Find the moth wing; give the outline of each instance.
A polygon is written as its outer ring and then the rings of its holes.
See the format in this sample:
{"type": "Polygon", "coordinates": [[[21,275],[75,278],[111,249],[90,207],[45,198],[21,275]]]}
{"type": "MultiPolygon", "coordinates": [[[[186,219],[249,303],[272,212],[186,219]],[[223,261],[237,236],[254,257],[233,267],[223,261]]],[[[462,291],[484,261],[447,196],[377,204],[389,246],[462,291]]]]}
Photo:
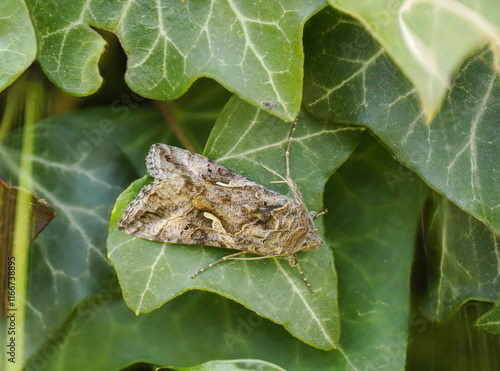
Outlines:
{"type": "Polygon", "coordinates": [[[127,207],[118,223],[119,229],[125,233],[141,238],[162,242],[211,246],[243,250],[250,250],[250,247],[236,243],[237,237],[214,228],[214,220],[205,216],[205,210],[194,207],[193,202],[193,197],[202,191],[202,187],[193,183],[191,178],[180,176],[161,179],[156,179],[150,184],[144,187],[136,197],[127,207]]]}
{"type": "Polygon", "coordinates": [[[163,237],[167,231],[166,228],[171,220],[182,219],[192,206],[192,202],[184,195],[197,190],[194,184],[187,179],[180,177],[160,179],[155,179],[151,184],[144,186],[136,197],[127,207],[118,223],[119,229],[128,234],[142,238],[165,242],[169,241],[163,237]],[[163,218],[168,215],[169,219],[163,218]]]}
{"type": "Polygon", "coordinates": [[[193,204],[197,210],[208,210],[217,220],[226,235],[235,241],[235,249],[251,251],[263,255],[278,255],[285,254],[302,241],[306,236],[309,230],[307,214],[296,201],[265,188],[254,182],[249,181],[240,186],[233,185],[231,186],[223,185],[219,182],[214,183],[206,182],[201,183],[202,191],[194,197],[193,204]],[[290,236],[296,236],[290,240],[290,236]]]}
{"type": "Polygon", "coordinates": [[[251,181],[241,175],[232,171],[204,156],[182,149],[164,144],[157,143],[152,145],[146,159],[147,169],[150,175],[156,179],[162,179],[176,175],[189,176],[196,185],[204,181],[214,182],[218,181],[222,183],[251,181]]]}

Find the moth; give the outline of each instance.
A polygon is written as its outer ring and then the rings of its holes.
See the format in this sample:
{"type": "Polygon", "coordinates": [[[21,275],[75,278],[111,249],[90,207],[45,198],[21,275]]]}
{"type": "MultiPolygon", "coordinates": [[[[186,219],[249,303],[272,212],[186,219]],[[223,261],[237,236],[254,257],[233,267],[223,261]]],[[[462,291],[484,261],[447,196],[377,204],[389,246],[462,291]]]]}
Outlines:
{"type": "Polygon", "coordinates": [[[196,245],[204,245],[237,250],[238,252],[225,256],[194,273],[192,278],[221,262],[232,259],[248,260],[287,256],[291,266],[296,266],[311,293],[314,292],[298,263],[296,252],[322,248],[323,243],[314,224],[315,219],[326,212],[317,213],[308,211],[298,188],[290,176],[290,148],[297,121],[295,121],[291,131],[286,152],[286,178],[260,163],[266,169],[281,179],[278,183],[285,183],[289,185],[295,199],[288,198],[261,185],[201,155],[175,147],[163,144],[153,144],[146,159],[147,170],[154,179],[152,183],[142,188],[136,197],[127,207],[118,223],[120,230],[130,235],[149,240],[172,243],[196,245]],[[238,257],[247,253],[254,253],[257,257],[238,257]]]}

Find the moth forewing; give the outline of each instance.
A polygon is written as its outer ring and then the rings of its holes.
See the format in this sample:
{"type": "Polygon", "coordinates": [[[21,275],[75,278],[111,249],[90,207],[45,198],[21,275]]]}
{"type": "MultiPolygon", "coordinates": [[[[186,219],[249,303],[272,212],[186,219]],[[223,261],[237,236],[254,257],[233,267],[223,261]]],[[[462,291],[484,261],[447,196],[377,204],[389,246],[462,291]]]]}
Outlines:
{"type": "Polygon", "coordinates": [[[290,148],[297,121],[294,122],[286,152],[286,161],[287,173],[284,177],[263,165],[268,170],[277,176],[290,186],[295,200],[288,198],[244,177],[201,155],[164,144],[153,144],[146,159],[147,168],[154,181],[142,189],[137,196],[127,207],[118,223],[119,229],[128,234],[145,239],[163,242],[221,247],[241,251],[225,256],[194,273],[192,277],[223,261],[240,259],[251,260],[282,256],[287,256],[291,265],[297,267],[309,290],[313,292],[310,284],[299,266],[296,253],[303,250],[318,249],[324,244],[313,223],[316,213],[309,213],[302,199],[302,195],[290,176],[289,161],[290,148]],[[246,252],[261,255],[257,257],[238,257],[246,252]]]}

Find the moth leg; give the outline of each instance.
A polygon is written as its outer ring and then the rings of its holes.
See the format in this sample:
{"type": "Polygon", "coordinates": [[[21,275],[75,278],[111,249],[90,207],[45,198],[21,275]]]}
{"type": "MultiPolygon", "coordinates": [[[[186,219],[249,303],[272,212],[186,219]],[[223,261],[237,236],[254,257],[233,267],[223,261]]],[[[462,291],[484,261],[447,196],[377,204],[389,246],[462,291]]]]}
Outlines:
{"type": "Polygon", "coordinates": [[[191,278],[193,278],[204,271],[221,262],[228,260],[252,260],[265,259],[273,257],[281,256],[283,255],[276,255],[260,256],[256,257],[238,258],[237,256],[247,253],[252,253],[248,251],[242,251],[236,253],[225,256],[222,258],[216,261],[201,269],[191,276],[191,278]]]}
{"type": "Polygon", "coordinates": [[[296,266],[299,272],[307,286],[311,294],[314,294],[314,290],[312,288],[310,284],[299,265],[297,255],[295,254],[290,254],[289,257],[289,262],[291,266],[296,266]]]}
{"type": "Polygon", "coordinates": [[[237,256],[238,256],[248,252],[246,251],[241,251],[236,253],[224,256],[224,257],[216,261],[211,263],[207,266],[203,268],[202,268],[192,275],[191,278],[193,278],[197,276],[197,275],[210,268],[219,263],[223,262],[223,261],[232,259],[237,256]]]}
{"type": "MultiPolygon", "coordinates": [[[[315,294],[313,289],[299,265],[298,260],[296,254],[291,254],[289,255],[288,256],[290,265],[292,266],[296,266],[299,272],[307,286],[311,294],[315,294]]],[[[268,256],[251,257],[245,258],[232,258],[230,259],[237,260],[253,260],[269,258],[274,257],[283,256],[281,255],[270,255],[268,256]]]]}

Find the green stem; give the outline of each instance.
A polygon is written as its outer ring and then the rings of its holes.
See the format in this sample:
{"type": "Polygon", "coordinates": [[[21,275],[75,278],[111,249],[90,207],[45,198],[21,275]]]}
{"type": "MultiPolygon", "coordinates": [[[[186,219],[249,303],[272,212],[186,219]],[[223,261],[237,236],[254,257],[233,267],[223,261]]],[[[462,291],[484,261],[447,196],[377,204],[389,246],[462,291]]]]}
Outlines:
{"type": "MultiPolygon", "coordinates": [[[[25,321],[28,275],[28,262],[33,208],[31,192],[25,192],[19,191],[17,195],[12,256],[15,268],[14,275],[15,290],[14,301],[9,303],[7,310],[7,316],[11,315],[7,322],[7,330],[12,323],[11,319],[15,318],[15,333],[7,334],[7,344],[12,343],[12,337],[15,343],[15,363],[6,358],[7,370],[22,370],[24,365],[25,327],[25,321]]],[[[34,125],[39,113],[40,102],[43,98],[43,92],[40,83],[36,80],[27,84],[25,115],[19,177],[19,187],[29,191],[33,190],[33,166],[32,161],[34,150],[34,125]]]]}

